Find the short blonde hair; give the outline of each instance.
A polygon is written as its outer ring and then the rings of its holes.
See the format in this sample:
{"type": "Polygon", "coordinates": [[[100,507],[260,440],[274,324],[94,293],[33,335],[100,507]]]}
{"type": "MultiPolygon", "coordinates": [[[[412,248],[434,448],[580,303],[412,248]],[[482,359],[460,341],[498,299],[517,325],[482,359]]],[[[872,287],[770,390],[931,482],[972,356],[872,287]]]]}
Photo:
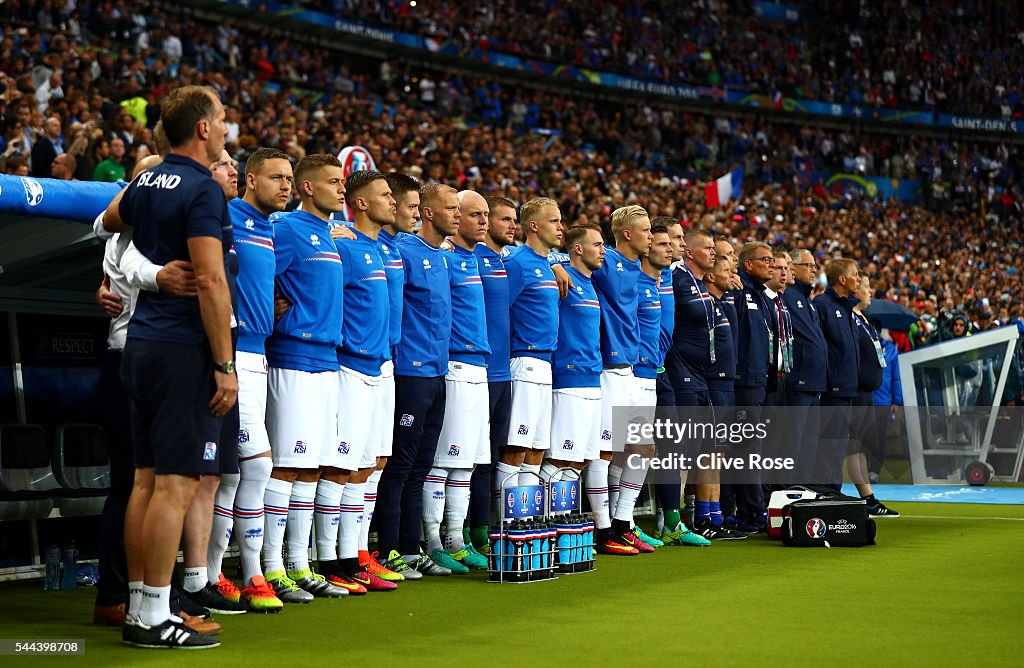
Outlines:
{"type": "Polygon", "coordinates": [[[612,212],[611,219],[611,227],[612,233],[616,241],[621,240],[623,231],[631,229],[636,225],[640,218],[649,218],[648,212],[642,207],[638,205],[628,205],[617,209],[612,212]]]}
{"type": "Polygon", "coordinates": [[[537,220],[537,217],[542,209],[547,206],[551,206],[558,207],[558,203],[554,199],[543,197],[539,197],[530,200],[523,204],[520,211],[519,217],[521,225],[526,226],[529,222],[537,220]]]}

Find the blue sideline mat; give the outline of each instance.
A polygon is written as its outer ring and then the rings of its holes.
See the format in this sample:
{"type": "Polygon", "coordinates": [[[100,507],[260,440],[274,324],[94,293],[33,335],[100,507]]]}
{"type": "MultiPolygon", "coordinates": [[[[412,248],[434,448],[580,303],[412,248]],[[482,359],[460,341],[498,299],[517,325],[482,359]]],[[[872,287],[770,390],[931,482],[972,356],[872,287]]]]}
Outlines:
{"type": "MultiPolygon", "coordinates": [[[[997,505],[1002,504],[1024,504],[1024,487],[965,487],[934,485],[872,485],[873,490],[877,498],[884,502],[933,502],[987,504],[997,505]]],[[[858,496],[855,486],[851,484],[845,484],[842,489],[843,493],[853,496],[858,496]]]]}

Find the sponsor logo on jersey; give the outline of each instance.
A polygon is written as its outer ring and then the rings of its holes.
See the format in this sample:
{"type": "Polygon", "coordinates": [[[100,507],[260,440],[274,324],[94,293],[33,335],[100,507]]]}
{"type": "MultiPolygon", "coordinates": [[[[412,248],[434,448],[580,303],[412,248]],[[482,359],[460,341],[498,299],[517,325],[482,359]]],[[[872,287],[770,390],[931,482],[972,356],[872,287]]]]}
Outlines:
{"type": "Polygon", "coordinates": [[[311,244],[314,246],[319,246],[320,242],[318,235],[314,234],[311,234],[310,237],[311,244]]]}

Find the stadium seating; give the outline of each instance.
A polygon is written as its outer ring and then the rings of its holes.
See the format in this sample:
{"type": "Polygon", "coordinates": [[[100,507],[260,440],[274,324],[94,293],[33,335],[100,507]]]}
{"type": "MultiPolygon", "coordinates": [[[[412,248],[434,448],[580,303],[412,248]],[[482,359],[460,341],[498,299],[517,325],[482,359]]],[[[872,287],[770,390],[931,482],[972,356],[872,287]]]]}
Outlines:
{"type": "Polygon", "coordinates": [[[49,492],[57,487],[50,465],[50,458],[43,429],[38,425],[0,425],[0,520],[36,519],[46,517],[55,505],[49,492]]]}

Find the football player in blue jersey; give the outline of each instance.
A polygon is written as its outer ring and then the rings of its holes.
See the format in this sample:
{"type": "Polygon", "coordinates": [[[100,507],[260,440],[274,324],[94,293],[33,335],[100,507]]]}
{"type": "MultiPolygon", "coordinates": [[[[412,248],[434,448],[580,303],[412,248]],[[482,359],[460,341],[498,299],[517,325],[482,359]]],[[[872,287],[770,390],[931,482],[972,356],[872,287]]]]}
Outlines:
{"type": "Polygon", "coordinates": [[[455,234],[451,238],[452,250],[446,251],[451,272],[452,326],[446,378],[446,399],[443,423],[432,466],[423,486],[423,523],[427,552],[435,562],[457,573],[486,568],[487,559],[465,542],[463,529],[470,502],[472,472],[475,465],[490,462],[487,365],[490,354],[486,317],[484,288],[475,249],[487,236],[489,210],[485,198],[474,191],[461,191],[458,195],[461,218],[455,234]],[[445,539],[442,545],[440,530],[442,520],[445,525],[445,539]]]}
{"type": "Polygon", "coordinates": [[[330,215],[341,211],[346,198],[342,167],[336,158],[322,153],[305,157],[295,168],[294,178],[303,208],[280,216],[274,223],[276,269],[275,288],[291,304],[275,325],[273,334],[265,341],[269,366],[267,422],[274,467],[265,492],[265,538],[263,560],[266,580],[284,602],[310,602],[314,595],[300,588],[286,572],[282,550],[286,529],[288,548],[287,571],[298,572],[309,570],[308,547],[313,521],[314,502],[321,466],[327,463],[336,445],[338,379],[337,347],[341,343],[343,319],[343,266],[330,232],[330,215]]]}
{"type": "Polygon", "coordinates": [[[491,519],[493,491],[492,481],[496,464],[508,434],[511,410],[510,332],[509,286],[502,251],[513,243],[517,224],[516,204],[506,198],[492,196],[484,199],[488,210],[488,225],[485,239],[474,249],[484,290],[488,340],[491,350],[487,368],[489,404],[489,428],[490,456],[488,464],[477,464],[472,477],[469,516],[471,541],[475,549],[482,553],[489,550],[489,527],[491,519]]]}
{"type": "Polygon", "coordinates": [[[520,212],[520,221],[526,232],[526,245],[515,248],[505,256],[504,263],[508,278],[511,322],[510,369],[512,381],[512,397],[510,427],[500,462],[496,465],[495,488],[499,496],[503,487],[539,484],[541,463],[550,441],[552,389],[551,357],[557,343],[559,293],[547,255],[559,244],[561,215],[556,202],[547,198],[536,198],[524,204],[520,212]]]}

